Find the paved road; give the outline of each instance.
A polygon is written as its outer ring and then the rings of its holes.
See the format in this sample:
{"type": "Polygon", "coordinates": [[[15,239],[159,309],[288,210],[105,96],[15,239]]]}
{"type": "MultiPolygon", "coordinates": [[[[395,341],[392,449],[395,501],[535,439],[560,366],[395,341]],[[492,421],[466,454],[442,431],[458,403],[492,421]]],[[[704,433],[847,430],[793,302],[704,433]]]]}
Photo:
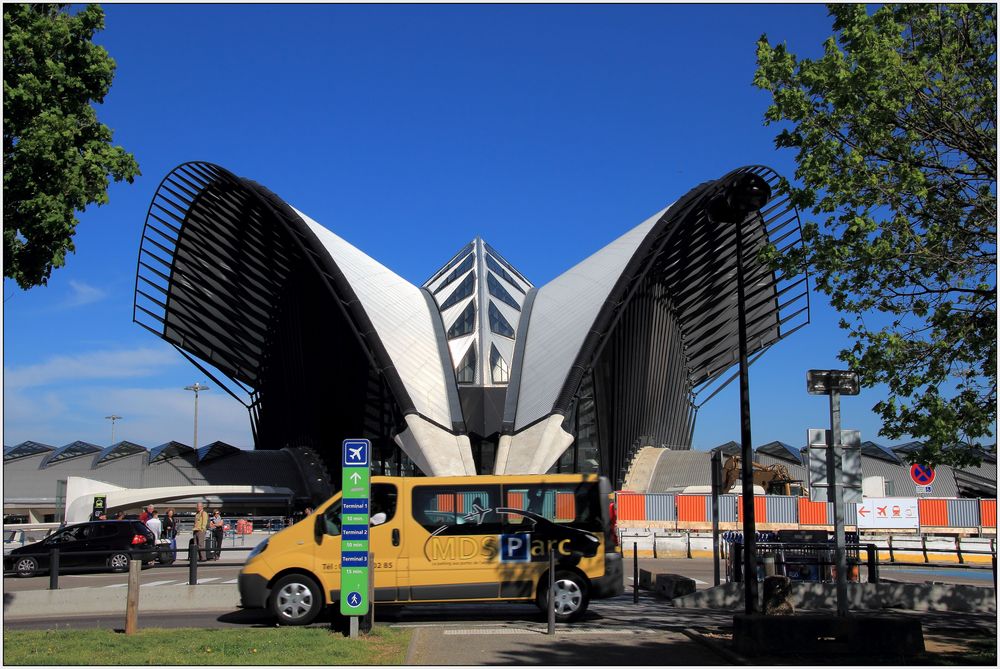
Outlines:
{"type": "MultiPolygon", "coordinates": [[[[882,577],[911,583],[936,582],[986,586],[992,583],[993,575],[990,569],[935,568],[922,565],[902,566],[884,566],[879,569],[882,577]]],[[[698,589],[710,588],[714,583],[712,559],[658,558],[639,558],[638,569],[679,574],[694,579],[698,589]]],[[[127,582],[127,574],[96,572],[61,575],[59,581],[60,589],[83,587],[123,587],[127,582]]],[[[208,562],[199,565],[198,576],[200,583],[235,583],[243,560],[234,556],[221,562],[208,562]]],[[[183,561],[167,568],[158,565],[142,571],[143,587],[188,583],[188,565],[183,561]]],[[[14,592],[47,589],[49,581],[47,575],[25,579],[6,575],[3,582],[3,592],[14,592]]],[[[624,561],[624,580],[627,591],[631,592],[634,569],[632,557],[626,557],[624,561]]],[[[723,582],[725,577],[724,563],[721,568],[723,582]]]]}
{"type": "MultiPolygon", "coordinates": [[[[87,573],[63,574],[59,575],[59,589],[84,588],[115,588],[127,586],[128,574],[92,571],[87,573]]],[[[189,580],[188,565],[185,563],[180,566],[157,566],[143,570],[141,574],[142,588],[178,584],[187,584],[189,580]]],[[[241,568],[241,563],[208,562],[199,566],[197,574],[199,583],[229,583],[236,584],[236,579],[241,568]]],[[[29,578],[21,578],[14,576],[5,576],[3,582],[3,592],[18,592],[49,589],[49,578],[47,574],[29,578]]]]}

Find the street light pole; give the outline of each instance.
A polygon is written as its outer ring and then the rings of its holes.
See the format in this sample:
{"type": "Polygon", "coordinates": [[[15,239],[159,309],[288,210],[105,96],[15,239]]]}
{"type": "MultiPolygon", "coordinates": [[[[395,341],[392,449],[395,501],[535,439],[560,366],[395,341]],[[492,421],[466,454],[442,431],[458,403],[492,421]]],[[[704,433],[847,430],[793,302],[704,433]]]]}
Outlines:
{"type": "Polygon", "coordinates": [[[752,461],[753,457],[749,397],[747,310],[745,289],[743,227],[746,220],[761,209],[771,198],[771,189],[763,178],[753,173],[745,172],[737,175],[714,196],[707,206],[708,216],[714,221],[731,224],[735,229],[736,300],[737,304],[741,443],[743,527],[744,540],[743,563],[745,610],[747,616],[758,612],[758,589],[756,567],[756,550],[752,461]]]}
{"type": "Polygon", "coordinates": [[[121,420],[122,416],[113,414],[104,418],[111,421],[111,444],[113,445],[115,442],[115,424],[117,420],[121,420]]]}
{"type": "Polygon", "coordinates": [[[183,389],[195,392],[194,393],[194,429],[193,448],[197,449],[198,439],[197,441],[198,421],[198,397],[200,392],[210,390],[210,387],[197,382],[194,384],[186,387],[183,389]]]}

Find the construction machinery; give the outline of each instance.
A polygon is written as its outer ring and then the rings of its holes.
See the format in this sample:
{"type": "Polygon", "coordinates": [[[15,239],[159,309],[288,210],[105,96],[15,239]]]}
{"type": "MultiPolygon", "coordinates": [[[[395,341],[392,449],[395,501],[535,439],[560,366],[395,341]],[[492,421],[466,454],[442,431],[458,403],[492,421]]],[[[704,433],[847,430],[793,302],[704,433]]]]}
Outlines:
{"type": "MultiPolygon", "coordinates": [[[[756,462],[751,462],[753,469],[753,484],[764,489],[766,494],[803,496],[804,492],[802,481],[792,479],[786,466],[781,464],[762,465],[756,462]]],[[[740,480],[741,472],[741,457],[734,455],[727,457],[723,466],[723,477],[722,492],[728,492],[736,482],[740,480]]]]}

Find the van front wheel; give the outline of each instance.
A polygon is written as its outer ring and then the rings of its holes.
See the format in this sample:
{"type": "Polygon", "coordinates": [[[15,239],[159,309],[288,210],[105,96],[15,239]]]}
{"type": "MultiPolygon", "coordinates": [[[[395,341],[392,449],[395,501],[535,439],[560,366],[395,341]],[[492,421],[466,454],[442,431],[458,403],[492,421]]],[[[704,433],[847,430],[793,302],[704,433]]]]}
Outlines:
{"type": "Polygon", "coordinates": [[[280,579],[273,588],[269,601],[269,607],[272,613],[279,623],[285,625],[306,625],[312,622],[321,612],[324,602],[319,588],[313,579],[301,574],[290,574],[280,579]]]}
{"type": "MultiPolygon", "coordinates": [[[[585,613],[589,604],[589,594],[587,585],[578,574],[568,571],[557,571],[555,576],[554,591],[555,617],[557,622],[573,622],[579,620],[585,613]]],[[[539,584],[539,590],[537,600],[537,605],[547,616],[548,606],[548,579],[547,574],[539,584]]]]}

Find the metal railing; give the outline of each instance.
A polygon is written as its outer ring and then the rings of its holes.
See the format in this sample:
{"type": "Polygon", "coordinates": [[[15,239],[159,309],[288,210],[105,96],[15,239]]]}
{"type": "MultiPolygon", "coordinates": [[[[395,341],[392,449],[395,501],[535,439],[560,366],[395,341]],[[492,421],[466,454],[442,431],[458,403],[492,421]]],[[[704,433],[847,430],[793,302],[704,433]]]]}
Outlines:
{"type": "MultiPolygon", "coordinates": [[[[108,568],[111,565],[102,566],[98,564],[68,566],[60,563],[66,558],[99,557],[104,556],[108,558],[118,554],[127,554],[131,560],[136,559],[147,563],[153,562],[153,567],[172,567],[183,548],[174,549],[162,545],[152,549],[123,549],[92,551],[74,551],[70,553],[63,553],[57,548],[35,553],[13,556],[12,564],[16,563],[16,558],[29,557],[34,558],[39,563],[37,571],[48,571],[50,590],[59,589],[59,576],[63,574],[87,573],[108,568]],[[47,563],[43,567],[41,558],[47,558],[47,563]],[[170,554],[169,561],[164,558],[170,554]]],[[[232,566],[233,563],[204,564],[210,560],[200,560],[197,546],[192,539],[187,550],[187,558],[189,565],[189,585],[197,585],[197,572],[200,565],[211,567],[220,566],[232,566]]],[[[208,553],[248,552],[253,550],[254,546],[223,548],[206,545],[203,552],[208,553]]],[[[17,575],[15,570],[4,570],[4,576],[17,575]]]]}
{"type": "MultiPolygon", "coordinates": [[[[835,545],[827,543],[759,543],[755,545],[758,569],[758,578],[774,575],[786,576],[795,580],[833,582],[836,577],[835,545]]],[[[873,544],[847,544],[846,549],[848,572],[848,580],[859,581],[862,550],[867,569],[866,580],[873,583],[878,583],[878,548],[873,544]]],[[[744,544],[733,542],[727,563],[727,579],[733,582],[744,582],[743,559],[744,544]]]]}

